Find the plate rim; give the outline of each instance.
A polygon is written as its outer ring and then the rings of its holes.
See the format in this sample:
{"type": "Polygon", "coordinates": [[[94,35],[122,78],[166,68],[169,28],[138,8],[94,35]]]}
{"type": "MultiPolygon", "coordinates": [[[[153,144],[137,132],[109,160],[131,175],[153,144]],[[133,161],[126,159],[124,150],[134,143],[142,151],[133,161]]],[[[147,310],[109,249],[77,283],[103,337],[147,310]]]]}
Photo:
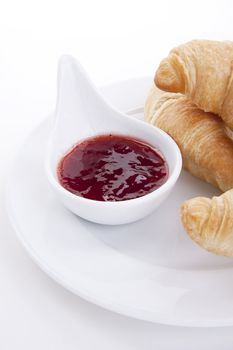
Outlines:
{"type": "MultiPolygon", "coordinates": [[[[6,211],[11,225],[19,241],[30,257],[33,261],[37,265],[51,278],[57,283],[75,295],[79,296],[87,301],[103,308],[122,315],[149,322],[168,325],[172,326],[191,327],[203,328],[204,327],[224,327],[233,325],[233,314],[231,318],[209,319],[202,320],[188,319],[177,319],[177,322],[172,316],[164,317],[160,316],[156,317],[153,311],[153,319],[149,319],[136,310],[127,305],[127,310],[125,310],[126,306],[124,305],[108,299],[94,296],[90,291],[87,292],[81,288],[75,288],[57,274],[49,264],[40,257],[38,255],[35,250],[25,239],[24,235],[21,231],[20,225],[14,217],[13,210],[11,210],[10,185],[9,176],[8,176],[4,195],[4,199],[6,206],[6,211]]],[[[39,121],[29,132],[22,143],[19,146],[17,151],[11,161],[11,163],[8,169],[8,174],[12,174],[11,170],[15,164],[17,158],[21,151],[27,143],[33,133],[36,133],[38,129],[42,128],[51,119],[52,113],[48,113],[46,117],[39,121]]],[[[113,83],[101,86],[101,90],[102,90],[132,81],[137,81],[141,79],[146,79],[149,77],[140,77],[124,80],[120,80],[113,83]]]]}

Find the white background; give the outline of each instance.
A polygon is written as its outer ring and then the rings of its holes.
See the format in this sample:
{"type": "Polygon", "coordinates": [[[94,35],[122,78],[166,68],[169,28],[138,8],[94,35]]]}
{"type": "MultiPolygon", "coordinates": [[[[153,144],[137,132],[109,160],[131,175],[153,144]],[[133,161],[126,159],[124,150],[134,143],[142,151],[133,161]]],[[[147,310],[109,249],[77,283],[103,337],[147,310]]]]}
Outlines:
{"type": "Polygon", "coordinates": [[[68,53],[77,57],[89,72],[96,84],[101,85],[117,80],[146,75],[153,77],[156,66],[172,47],[194,38],[204,38],[224,40],[233,40],[233,1],[227,1],[132,1],[126,0],[110,1],[69,1],[45,1],[14,1],[0,1],[0,168],[1,172],[0,233],[0,349],[47,350],[132,349],[136,350],[165,349],[213,349],[233,349],[233,328],[207,329],[192,329],[163,326],[139,321],[117,315],[90,304],[73,295],[54,283],[31,261],[18,242],[6,216],[4,201],[4,191],[9,163],[21,142],[34,126],[54,108],[56,93],[56,66],[60,54],[68,53]]]}

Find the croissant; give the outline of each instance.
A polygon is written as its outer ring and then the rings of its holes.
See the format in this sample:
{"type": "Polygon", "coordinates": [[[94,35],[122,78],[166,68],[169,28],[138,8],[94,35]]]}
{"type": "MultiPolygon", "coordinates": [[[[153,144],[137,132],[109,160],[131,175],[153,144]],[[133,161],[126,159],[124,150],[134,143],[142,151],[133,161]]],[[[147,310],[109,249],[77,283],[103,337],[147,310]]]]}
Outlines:
{"type": "Polygon", "coordinates": [[[171,50],[167,58],[163,59],[159,66],[155,76],[155,84],[162,90],[170,92],[179,92],[184,94],[188,97],[201,109],[207,112],[211,112],[219,115],[225,122],[229,128],[233,130],[233,42],[224,42],[205,40],[194,40],[171,50]]]}
{"type": "Polygon", "coordinates": [[[195,176],[206,181],[216,186],[223,191],[233,188],[233,142],[226,134],[224,124],[220,118],[211,113],[207,113],[199,109],[184,95],[171,93],[163,92],[153,86],[147,99],[145,105],[145,120],[154,125],[162,129],[170,135],[177,143],[181,151],[183,159],[183,166],[191,173],[195,176]]]}
{"type": "Polygon", "coordinates": [[[203,197],[198,197],[185,201],[181,206],[180,215],[181,213],[181,220],[185,229],[189,235],[191,239],[207,250],[219,255],[233,256],[233,190],[230,190],[217,197],[211,199],[203,197]]]}

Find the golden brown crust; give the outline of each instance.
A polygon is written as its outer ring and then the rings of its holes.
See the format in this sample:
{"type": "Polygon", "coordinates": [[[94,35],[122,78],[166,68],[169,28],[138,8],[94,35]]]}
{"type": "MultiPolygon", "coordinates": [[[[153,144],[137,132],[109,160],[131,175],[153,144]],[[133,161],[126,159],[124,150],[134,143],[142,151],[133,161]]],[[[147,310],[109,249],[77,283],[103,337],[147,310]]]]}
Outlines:
{"type": "Polygon", "coordinates": [[[227,135],[225,131],[225,126],[220,118],[210,113],[207,113],[199,109],[187,98],[180,94],[168,93],[162,92],[153,86],[145,104],[145,119],[152,124],[162,129],[170,135],[177,142],[182,154],[184,167],[197,177],[202,179],[218,187],[223,191],[233,188],[233,141],[227,135]]]}
{"type": "Polygon", "coordinates": [[[191,239],[201,246],[209,251],[219,255],[229,256],[233,256],[233,190],[229,190],[218,197],[214,197],[210,199],[203,197],[199,197],[188,200],[183,203],[180,210],[181,220],[185,229],[189,235],[191,239]]]}
{"type": "Polygon", "coordinates": [[[162,61],[155,75],[155,83],[161,90],[172,92],[179,92],[183,93],[187,96],[200,108],[207,112],[212,112],[221,116],[227,125],[233,130],[233,41],[224,42],[205,40],[195,40],[173,49],[167,58],[162,61]]]}
{"type": "Polygon", "coordinates": [[[145,112],[147,120],[163,129],[173,137],[180,147],[184,161],[184,165],[192,174],[218,186],[223,191],[229,190],[218,197],[209,198],[199,197],[188,200],[183,203],[180,210],[181,220],[185,229],[193,240],[204,248],[216,254],[228,256],[233,256],[233,188],[232,178],[233,120],[233,42],[222,42],[203,40],[194,40],[172,50],[167,58],[162,61],[155,75],[155,84],[164,91],[184,93],[186,97],[179,94],[166,93],[162,95],[153,88],[147,101],[145,112]],[[217,116],[211,113],[218,114],[226,124],[224,124],[217,116]]]}

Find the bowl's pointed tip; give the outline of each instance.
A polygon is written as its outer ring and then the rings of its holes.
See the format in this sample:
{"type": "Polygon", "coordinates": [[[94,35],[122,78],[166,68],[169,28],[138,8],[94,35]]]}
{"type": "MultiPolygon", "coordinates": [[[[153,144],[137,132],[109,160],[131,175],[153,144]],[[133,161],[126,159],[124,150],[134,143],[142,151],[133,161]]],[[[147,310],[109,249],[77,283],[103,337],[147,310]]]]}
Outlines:
{"type": "Polygon", "coordinates": [[[61,56],[60,57],[58,61],[58,71],[62,71],[65,67],[73,66],[77,62],[75,58],[74,57],[70,55],[65,54],[61,56]]]}
{"type": "Polygon", "coordinates": [[[71,55],[65,54],[61,56],[60,57],[58,63],[58,82],[64,76],[68,77],[72,76],[73,77],[78,75],[79,77],[81,76],[83,77],[84,75],[87,79],[87,74],[85,70],[78,60],[74,57],[71,55]]]}

